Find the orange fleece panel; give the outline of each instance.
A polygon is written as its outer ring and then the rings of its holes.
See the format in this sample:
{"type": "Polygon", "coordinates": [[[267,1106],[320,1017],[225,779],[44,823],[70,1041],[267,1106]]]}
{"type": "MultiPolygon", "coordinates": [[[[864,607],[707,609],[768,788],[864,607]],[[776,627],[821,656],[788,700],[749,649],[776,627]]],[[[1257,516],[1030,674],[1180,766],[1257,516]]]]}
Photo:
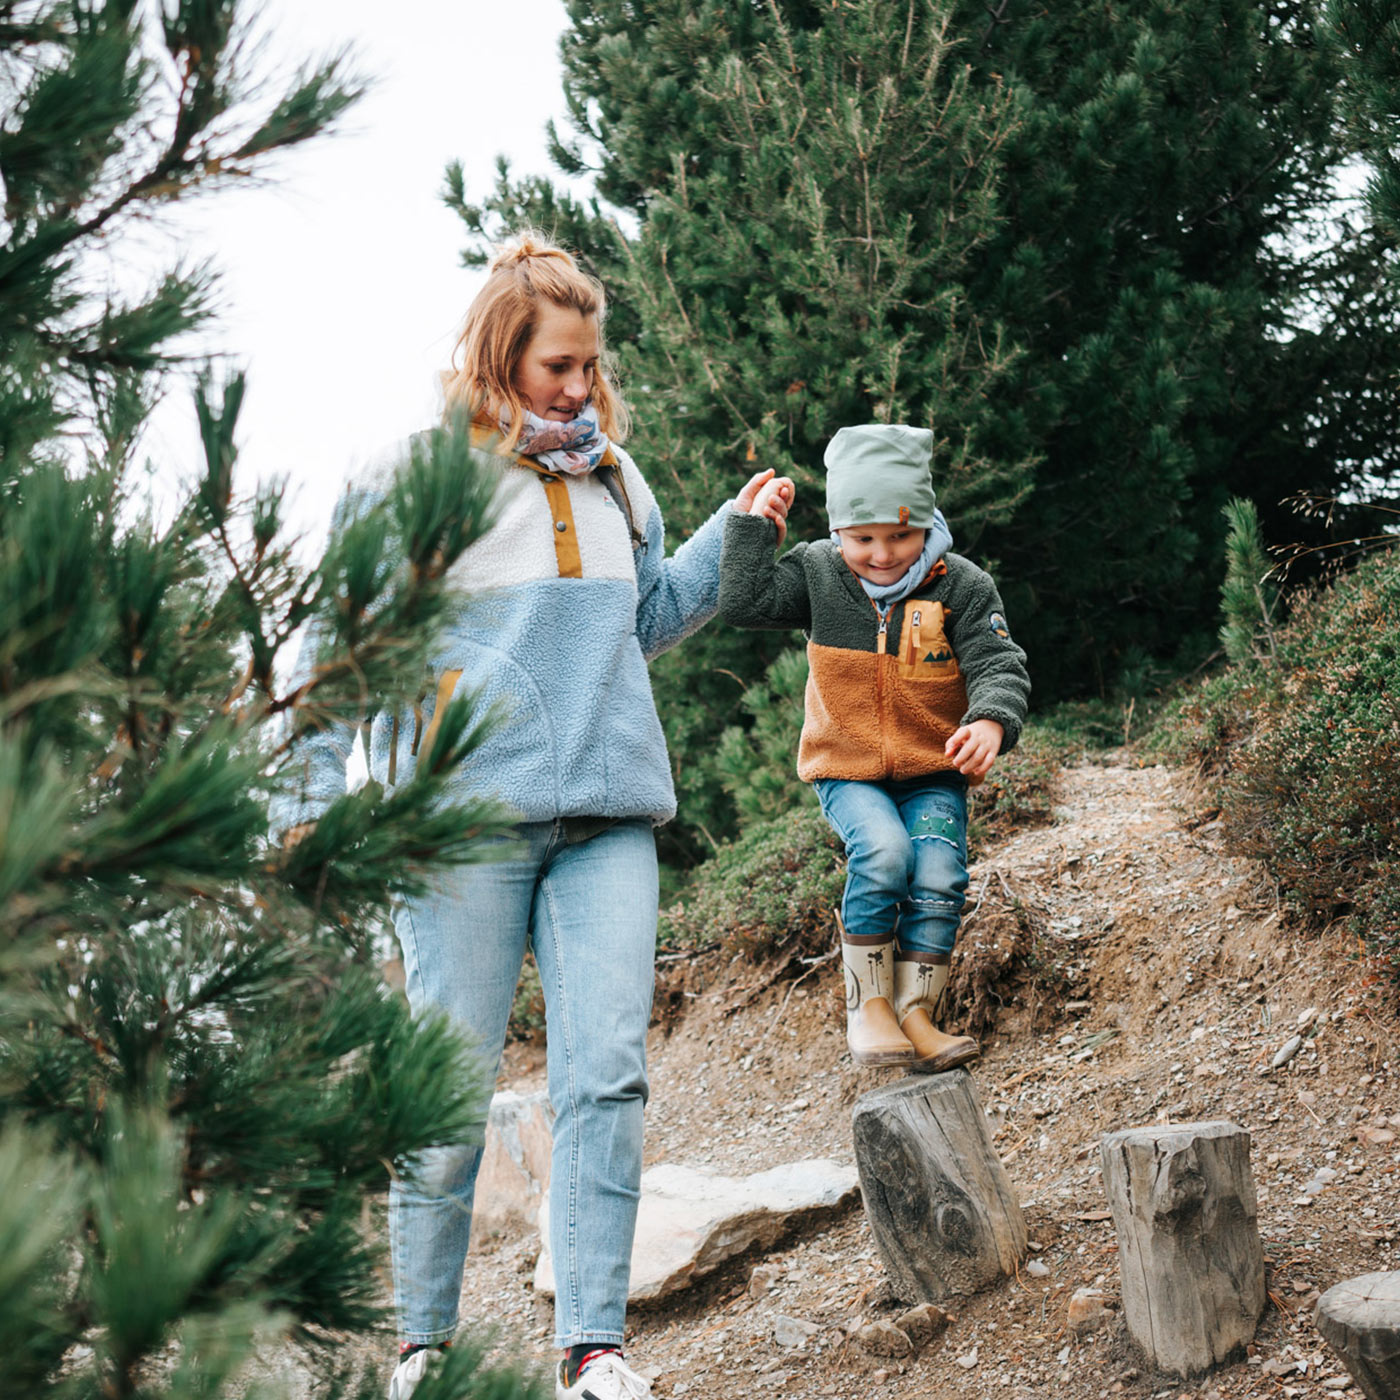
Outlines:
{"type": "Polygon", "coordinates": [[[942,747],[967,709],[966,687],[955,662],[949,675],[942,660],[935,666],[913,662],[909,650],[883,655],[858,650],[812,645],[808,646],[809,674],[805,700],[806,716],[799,747],[798,772],[803,781],[831,778],[866,781],[913,777],[954,768],[942,747]]]}

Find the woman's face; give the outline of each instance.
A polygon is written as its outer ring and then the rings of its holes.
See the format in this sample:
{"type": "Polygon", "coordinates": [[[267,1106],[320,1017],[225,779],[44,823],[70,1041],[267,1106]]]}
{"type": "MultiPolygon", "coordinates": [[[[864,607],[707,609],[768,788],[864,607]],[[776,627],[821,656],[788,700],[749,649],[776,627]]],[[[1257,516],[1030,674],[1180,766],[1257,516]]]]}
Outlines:
{"type": "Polygon", "coordinates": [[[577,417],[592,394],[599,355],[599,332],[597,316],[585,316],[574,308],[542,302],[534,333],[516,364],[512,384],[534,413],[544,421],[567,422],[577,417]]]}

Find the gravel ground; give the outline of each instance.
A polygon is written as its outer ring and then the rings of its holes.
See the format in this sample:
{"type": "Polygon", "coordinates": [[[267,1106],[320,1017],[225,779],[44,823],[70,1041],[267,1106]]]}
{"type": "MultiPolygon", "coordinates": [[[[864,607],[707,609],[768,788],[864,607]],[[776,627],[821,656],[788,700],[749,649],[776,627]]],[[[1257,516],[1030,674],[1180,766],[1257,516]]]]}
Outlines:
{"type": "MultiPolygon", "coordinates": [[[[974,1297],[947,1300],[947,1325],[903,1323],[915,1345],[906,1355],[879,1354],[902,1345],[887,1324],[906,1318],[910,1301],[894,1297],[859,1204],[797,1226],[770,1249],[737,1258],[688,1290],[629,1314],[628,1358],[653,1378],[656,1396],[724,1400],[755,1396],[992,1400],[1038,1397],[1231,1400],[1359,1394],[1311,1322],[1318,1291],[1360,1273],[1397,1268],[1400,1138],[1395,996],[1341,936],[1305,937],[1288,928],[1258,867],[1223,853],[1210,800],[1185,775],[1118,755],[1061,774],[1051,823],[992,846],[971,872],[980,905],[959,947],[964,971],[1001,962],[979,1005],[996,1008],[973,1079],[1027,1220],[1032,1252],[1014,1276],[974,1297]],[[1120,1315],[1117,1250],[1100,1179],[1099,1139],[1125,1126],[1222,1118],[1249,1130],[1270,1301],[1246,1358],[1195,1381],[1155,1374],[1134,1349],[1120,1315]],[[1083,1287],[1102,1291],[1085,1328],[1070,1328],[1070,1299],[1083,1287]],[[1271,1068],[1303,1019],[1307,1030],[1287,1063],[1271,1068]],[[1035,930],[1009,955],[1011,925],[1035,930]]],[[[808,1156],[852,1162],[851,1107],[882,1073],[854,1070],[844,1052],[840,974],[836,966],[710,959],[672,964],[660,1004],[684,1009],[653,1030],[646,1158],[740,1175],[808,1156]]],[[[530,1288],[538,1239],[528,1234],[478,1243],[468,1264],[462,1317],[497,1327],[501,1354],[552,1360],[549,1305],[530,1288]]],[[[502,1085],[529,1092],[544,1085],[541,1047],[517,1044],[508,1053],[502,1085]]],[[[388,1378],[390,1344],[379,1338],[347,1348],[388,1378]]]]}

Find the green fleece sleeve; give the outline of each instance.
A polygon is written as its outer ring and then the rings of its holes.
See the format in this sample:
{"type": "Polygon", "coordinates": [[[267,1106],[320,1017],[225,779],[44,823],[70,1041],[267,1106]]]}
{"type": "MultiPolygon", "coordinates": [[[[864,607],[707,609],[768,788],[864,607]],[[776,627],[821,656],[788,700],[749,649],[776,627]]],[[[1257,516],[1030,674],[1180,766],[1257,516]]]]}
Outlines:
{"type": "Polygon", "coordinates": [[[719,614],[729,623],[742,628],[811,629],[811,606],[803,557],[808,547],[801,543],[781,557],[775,557],[777,526],[765,517],[735,512],[726,521],[720,569],[719,614]]]}
{"type": "Polygon", "coordinates": [[[1030,685],[1025,652],[1012,640],[1000,596],[990,576],[967,561],[961,560],[952,606],[953,616],[949,640],[965,680],[969,699],[962,723],[985,718],[1001,724],[1005,732],[1001,752],[1009,752],[1018,742],[1027,711],[1030,685]]]}

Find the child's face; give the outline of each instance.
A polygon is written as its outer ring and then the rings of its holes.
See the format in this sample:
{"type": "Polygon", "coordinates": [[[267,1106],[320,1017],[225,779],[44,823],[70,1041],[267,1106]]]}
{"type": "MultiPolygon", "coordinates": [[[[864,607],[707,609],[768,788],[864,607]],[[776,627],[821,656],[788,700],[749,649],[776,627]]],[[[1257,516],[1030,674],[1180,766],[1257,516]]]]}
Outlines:
{"type": "Polygon", "coordinates": [[[925,529],[893,524],[874,524],[843,528],[838,531],[842,555],[849,566],[858,576],[878,585],[887,585],[898,581],[918,559],[924,547],[926,533],[925,529]]]}

